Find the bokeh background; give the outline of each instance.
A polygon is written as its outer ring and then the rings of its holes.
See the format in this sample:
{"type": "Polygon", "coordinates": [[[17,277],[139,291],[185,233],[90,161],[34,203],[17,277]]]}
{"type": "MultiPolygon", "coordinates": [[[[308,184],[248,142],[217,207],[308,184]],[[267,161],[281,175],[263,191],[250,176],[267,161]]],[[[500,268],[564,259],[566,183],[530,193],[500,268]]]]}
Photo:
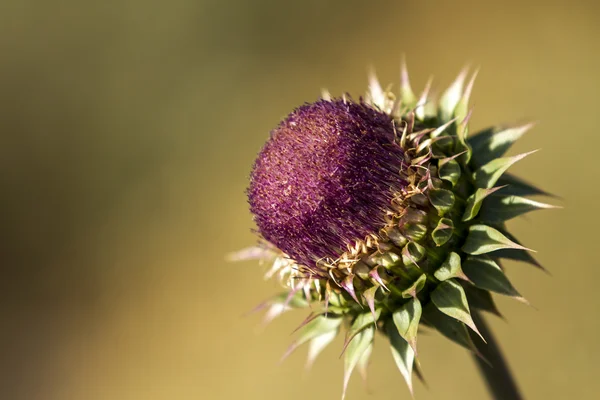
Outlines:
{"type": "MultiPolygon", "coordinates": [[[[551,277],[522,264],[508,264],[510,278],[537,309],[503,298],[497,300],[508,321],[490,320],[528,399],[594,399],[600,397],[598,261],[598,113],[600,84],[600,7],[596,1],[395,1],[157,0],[85,1],[3,0],[0,7],[0,399],[13,400],[296,399],[336,399],[341,395],[342,363],[338,358],[340,342],[325,351],[311,372],[305,373],[302,349],[281,365],[277,364],[303,314],[286,315],[262,331],[259,317],[242,315],[277,290],[277,283],[262,281],[263,268],[252,262],[229,264],[224,259],[225,253],[254,244],[244,191],[251,164],[271,128],[296,105],[316,99],[322,87],[359,96],[365,88],[367,66],[374,65],[383,82],[398,83],[401,54],[406,54],[415,89],[421,88],[430,75],[435,75],[435,87],[441,91],[467,61],[481,69],[474,93],[473,129],[494,123],[535,120],[540,123],[513,148],[513,154],[535,148],[543,150],[516,165],[513,170],[563,198],[555,200],[565,210],[541,212],[510,223],[515,232],[551,272],[551,277]]],[[[467,352],[434,334],[420,338],[421,360],[430,388],[416,382],[417,399],[486,399],[486,391],[467,352]]],[[[409,399],[409,394],[382,341],[374,353],[366,389],[357,374],[351,382],[348,399],[409,399]]]]}

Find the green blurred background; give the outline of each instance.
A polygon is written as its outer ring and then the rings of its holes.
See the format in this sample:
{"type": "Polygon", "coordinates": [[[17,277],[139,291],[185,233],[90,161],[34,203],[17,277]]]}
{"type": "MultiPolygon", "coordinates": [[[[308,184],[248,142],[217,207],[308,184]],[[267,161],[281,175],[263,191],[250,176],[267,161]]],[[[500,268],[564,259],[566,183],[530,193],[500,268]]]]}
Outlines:
{"type": "MultiPolygon", "coordinates": [[[[367,66],[375,66],[383,82],[398,83],[401,54],[406,54],[415,89],[420,89],[433,73],[437,90],[445,87],[467,61],[481,68],[474,93],[473,129],[499,122],[538,120],[540,124],[513,148],[513,154],[539,147],[542,151],[516,165],[512,170],[562,197],[565,210],[541,212],[510,224],[525,245],[539,250],[538,258],[553,274],[552,278],[523,264],[508,264],[510,278],[537,309],[501,298],[497,300],[508,321],[491,320],[528,399],[594,399],[599,397],[599,267],[596,259],[599,137],[597,133],[600,80],[600,7],[596,1],[453,1],[254,1],[190,0],[52,1],[4,0],[0,6],[0,219],[0,398],[8,400],[301,399],[338,399],[342,391],[342,363],[338,358],[340,342],[325,351],[310,373],[303,371],[304,354],[301,350],[280,366],[277,361],[291,340],[290,333],[305,314],[287,315],[261,331],[258,316],[241,316],[278,289],[276,283],[262,281],[263,268],[252,262],[229,264],[223,260],[226,253],[255,243],[244,192],[251,164],[271,128],[296,105],[316,99],[323,86],[338,94],[347,91],[357,96],[365,90],[367,66]]],[[[486,390],[466,352],[435,334],[420,338],[421,360],[430,388],[416,383],[417,399],[486,399],[486,390]]],[[[408,392],[382,340],[375,349],[366,390],[357,374],[351,382],[348,399],[409,399],[408,392]]]]}

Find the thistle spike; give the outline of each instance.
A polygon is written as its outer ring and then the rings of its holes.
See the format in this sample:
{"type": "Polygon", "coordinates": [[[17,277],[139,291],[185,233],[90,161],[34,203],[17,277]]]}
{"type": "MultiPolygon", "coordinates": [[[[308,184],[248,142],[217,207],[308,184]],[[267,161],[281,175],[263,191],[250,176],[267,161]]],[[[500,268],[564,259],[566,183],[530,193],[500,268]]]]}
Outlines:
{"type": "Polygon", "coordinates": [[[412,397],[414,397],[412,378],[412,374],[415,356],[413,349],[408,343],[408,342],[401,337],[396,329],[392,324],[387,324],[387,330],[391,349],[394,360],[407,385],[412,397]]]}
{"type": "Polygon", "coordinates": [[[390,290],[385,284],[380,276],[378,271],[378,267],[374,267],[369,273],[369,276],[379,284],[383,288],[389,292],[390,290]]]}
{"type": "Polygon", "coordinates": [[[495,159],[486,164],[481,167],[474,173],[474,177],[476,185],[481,188],[490,188],[494,186],[498,180],[510,166],[528,156],[540,150],[534,150],[529,152],[523,153],[515,156],[495,159]]]}
{"type": "Polygon", "coordinates": [[[417,353],[417,332],[422,312],[422,308],[419,298],[414,297],[401,307],[397,311],[393,313],[393,321],[398,333],[410,346],[416,357],[417,353]]]}
{"type": "Polygon", "coordinates": [[[401,64],[400,97],[402,104],[410,108],[414,107],[416,102],[416,98],[412,90],[410,83],[405,57],[403,55],[401,64]]]}
{"type": "Polygon", "coordinates": [[[454,114],[455,109],[459,102],[463,92],[464,82],[468,73],[469,66],[465,66],[458,75],[454,82],[450,86],[444,93],[440,100],[440,117],[442,121],[449,121],[454,114]]]}
{"type": "Polygon", "coordinates": [[[466,274],[477,287],[493,292],[512,297],[524,303],[529,304],[527,300],[515,289],[498,265],[490,258],[486,257],[469,257],[464,264],[464,269],[466,274]]]}
{"type": "Polygon", "coordinates": [[[305,366],[307,370],[311,369],[314,362],[320,353],[336,338],[338,334],[338,330],[332,330],[314,338],[310,341],[309,345],[309,349],[307,359],[305,366]]]}
{"type": "Polygon", "coordinates": [[[467,203],[465,211],[462,218],[464,222],[471,220],[477,216],[485,198],[490,195],[507,186],[505,185],[487,189],[478,189],[467,199],[467,203]]]}
{"type": "Polygon", "coordinates": [[[558,209],[563,207],[540,202],[527,198],[513,195],[505,196],[500,194],[492,197],[485,201],[479,215],[484,221],[493,222],[503,222],[535,210],[552,209],[558,209]]]}
{"type": "Polygon", "coordinates": [[[344,363],[344,374],[343,385],[342,400],[346,399],[345,398],[348,383],[354,369],[360,360],[362,356],[369,348],[373,339],[374,333],[374,328],[368,328],[359,333],[357,337],[348,346],[348,350],[346,353],[344,363]]]}
{"type": "Polygon", "coordinates": [[[371,67],[368,74],[369,86],[369,94],[372,100],[373,105],[377,107],[382,110],[384,110],[386,106],[386,98],[385,93],[383,90],[375,72],[375,68],[371,67]]]}
{"type": "Polygon", "coordinates": [[[312,311],[311,311],[307,317],[303,320],[299,326],[292,331],[292,335],[298,331],[311,322],[322,315],[324,315],[320,313],[316,313],[312,311]]]}
{"type": "Polygon", "coordinates": [[[367,328],[372,324],[376,323],[382,311],[378,309],[374,314],[368,313],[363,313],[357,316],[347,333],[346,336],[340,357],[344,354],[350,343],[357,335],[367,328]]]}
{"type": "Polygon", "coordinates": [[[363,295],[373,316],[373,322],[375,325],[375,327],[377,327],[376,323],[377,317],[376,318],[375,303],[375,296],[376,292],[379,287],[380,286],[374,286],[364,291],[363,295]]]}
{"type": "Polygon", "coordinates": [[[438,137],[451,125],[458,120],[456,118],[449,120],[449,121],[437,128],[431,133],[431,137],[433,138],[437,138],[438,137]]]}
{"type": "Polygon", "coordinates": [[[367,386],[367,369],[370,358],[372,353],[373,347],[373,342],[371,342],[360,358],[357,364],[357,368],[365,386],[367,386]]]}
{"type": "Polygon", "coordinates": [[[482,166],[495,159],[503,156],[510,147],[528,131],[535,126],[534,122],[512,127],[492,127],[480,132],[468,139],[468,143],[472,147],[474,155],[473,160],[475,164],[482,166]]]}
{"type": "Polygon", "coordinates": [[[452,252],[439,268],[435,271],[434,276],[437,280],[444,281],[450,279],[456,278],[464,280],[464,281],[471,282],[470,278],[464,273],[462,268],[460,256],[456,253],[452,252]]]}
{"type": "Polygon", "coordinates": [[[354,277],[353,273],[349,275],[342,281],[341,285],[350,295],[356,302],[358,304],[362,306],[356,295],[353,283],[354,277]]]}
{"type": "Polygon", "coordinates": [[[460,321],[466,325],[479,335],[485,343],[485,338],[480,334],[471,317],[466,295],[461,285],[452,280],[445,280],[431,293],[431,299],[433,303],[440,311],[449,316],[460,321]]]}
{"type": "Polygon", "coordinates": [[[303,344],[325,333],[338,329],[342,321],[342,318],[328,318],[323,315],[318,315],[317,317],[310,320],[307,324],[303,325],[299,331],[298,337],[288,348],[281,358],[280,362],[282,362],[286,359],[299,347],[303,344]]]}
{"type": "Polygon", "coordinates": [[[468,122],[467,117],[469,114],[469,105],[468,105],[472,90],[479,71],[477,68],[471,77],[471,78],[467,84],[465,89],[454,111],[455,116],[459,122],[458,130],[460,134],[466,133],[465,129],[467,125],[466,122],[468,122]]]}
{"type": "Polygon", "coordinates": [[[327,101],[331,101],[332,97],[328,89],[323,88],[322,90],[321,88],[321,97],[322,99],[327,101]]]}
{"type": "Polygon", "coordinates": [[[266,313],[264,314],[262,322],[262,326],[265,327],[276,318],[280,316],[282,314],[287,311],[291,308],[285,306],[284,304],[272,304],[268,309],[266,313]]]}
{"type": "Polygon", "coordinates": [[[416,117],[420,120],[425,119],[426,115],[426,109],[425,107],[429,100],[428,99],[429,94],[433,81],[433,77],[430,77],[427,82],[424,89],[421,94],[417,103],[415,110],[416,117]]]}
{"type": "Polygon", "coordinates": [[[489,253],[498,250],[507,249],[524,250],[532,252],[535,252],[535,250],[530,249],[513,242],[497,230],[489,226],[479,224],[477,225],[472,225],[469,229],[469,233],[462,249],[464,251],[468,254],[477,255],[489,253]]]}

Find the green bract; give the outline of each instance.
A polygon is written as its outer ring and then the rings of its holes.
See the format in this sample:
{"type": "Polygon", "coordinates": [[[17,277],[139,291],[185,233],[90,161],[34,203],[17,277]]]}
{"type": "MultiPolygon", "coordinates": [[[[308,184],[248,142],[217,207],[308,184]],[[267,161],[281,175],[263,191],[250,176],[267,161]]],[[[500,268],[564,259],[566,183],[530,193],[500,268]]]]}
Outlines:
{"type": "MultiPolygon", "coordinates": [[[[502,258],[522,261],[540,267],[528,250],[507,232],[505,221],[531,211],[554,207],[525,197],[546,193],[506,173],[510,166],[534,152],[509,157],[504,154],[532,125],[486,129],[470,137],[468,129],[469,110],[468,103],[475,76],[465,85],[466,71],[462,72],[437,103],[428,100],[428,88],[417,98],[412,91],[404,67],[399,96],[383,90],[373,74],[365,103],[393,117],[397,142],[403,149],[409,183],[408,194],[399,199],[401,212],[391,217],[385,228],[359,243],[338,259],[320,265],[329,275],[295,275],[298,267],[295,262],[267,243],[244,256],[273,259],[273,267],[267,276],[279,276],[287,290],[267,302],[266,320],[270,320],[285,310],[311,307],[312,312],[299,328],[286,356],[304,343],[309,343],[309,365],[341,330],[345,332],[343,393],[354,369],[365,370],[377,331],[389,340],[392,355],[411,392],[417,349],[418,324],[426,324],[467,349],[477,352],[467,329],[479,333],[471,315],[474,309],[491,312],[499,315],[490,292],[525,301],[507,278],[499,264],[502,258]]],[[[326,92],[322,98],[331,99],[326,92]]]]}

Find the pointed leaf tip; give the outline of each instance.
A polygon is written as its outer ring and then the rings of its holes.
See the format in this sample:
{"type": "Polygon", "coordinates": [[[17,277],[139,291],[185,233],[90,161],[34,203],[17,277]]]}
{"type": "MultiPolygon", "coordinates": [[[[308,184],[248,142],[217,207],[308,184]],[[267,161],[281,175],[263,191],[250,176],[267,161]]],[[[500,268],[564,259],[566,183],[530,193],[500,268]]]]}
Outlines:
{"type": "Polygon", "coordinates": [[[430,135],[431,138],[435,138],[440,137],[441,134],[445,132],[447,128],[455,122],[456,122],[456,117],[452,119],[435,129],[430,135]]]}
{"type": "Polygon", "coordinates": [[[484,256],[482,257],[468,257],[463,266],[463,270],[475,285],[480,288],[504,295],[512,297],[520,301],[526,301],[514,287],[498,265],[490,258],[484,256]]]}
{"type": "Polygon", "coordinates": [[[360,358],[357,364],[357,368],[360,375],[366,387],[367,383],[367,370],[369,361],[372,353],[373,347],[373,342],[371,342],[360,358]]]}
{"type": "Polygon", "coordinates": [[[315,319],[323,315],[324,314],[318,314],[314,312],[310,312],[308,316],[302,321],[300,325],[291,332],[292,335],[301,329],[309,323],[315,319]]]}
{"type": "Polygon", "coordinates": [[[321,91],[321,98],[326,101],[331,101],[331,97],[332,99],[330,92],[329,93],[328,89],[322,88],[321,91]]]}
{"type": "Polygon", "coordinates": [[[453,280],[447,280],[440,283],[436,289],[431,294],[431,299],[434,305],[443,313],[462,322],[475,332],[485,341],[485,339],[480,334],[471,317],[466,295],[462,286],[453,280]]]}
{"type": "Polygon", "coordinates": [[[473,150],[473,162],[478,166],[482,166],[495,159],[503,156],[510,147],[529,130],[536,124],[534,123],[528,123],[523,125],[511,127],[491,127],[480,132],[467,140],[473,150]]]}
{"type": "MultiPolygon", "coordinates": [[[[429,388],[429,384],[428,383],[425,379],[423,372],[422,372],[419,360],[415,358],[413,366],[413,370],[418,379],[420,380],[424,387],[428,389],[429,388]]],[[[413,400],[414,398],[414,393],[413,395],[413,400]]]]}
{"type": "Polygon", "coordinates": [[[477,187],[482,188],[492,188],[508,168],[517,162],[540,150],[535,150],[524,153],[511,157],[497,158],[478,168],[473,175],[477,187]]]}
{"type": "Polygon", "coordinates": [[[426,106],[428,105],[429,100],[428,98],[431,87],[433,80],[431,76],[427,82],[421,94],[416,106],[415,113],[416,117],[420,120],[424,120],[427,114],[426,106]]]}
{"type": "Polygon", "coordinates": [[[374,286],[364,291],[363,296],[365,299],[368,305],[370,310],[373,317],[373,321],[376,327],[376,320],[377,320],[375,308],[375,297],[377,290],[380,286],[374,286]]]}
{"type": "Polygon", "coordinates": [[[499,186],[494,188],[486,189],[477,189],[475,193],[470,196],[467,200],[467,204],[465,208],[465,211],[461,219],[466,222],[472,219],[477,216],[483,204],[484,199],[488,196],[501,189],[506,186],[499,186]]]}
{"type": "Polygon", "coordinates": [[[420,302],[417,298],[413,298],[401,307],[395,312],[394,312],[392,317],[398,333],[410,346],[415,354],[417,354],[417,333],[422,311],[422,307],[420,302]]]}
{"type": "Polygon", "coordinates": [[[438,170],[438,174],[439,178],[447,181],[451,183],[453,187],[456,186],[461,175],[461,168],[459,163],[452,158],[441,159],[438,163],[439,167],[438,170]]]}
{"type": "Polygon", "coordinates": [[[370,326],[375,324],[379,318],[381,313],[381,309],[376,309],[374,315],[369,312],[364,313],[357,316],[347,332],[346,336],[340,357],[342,356],[347,349],[349,345],[358,334],[370,326]]]}
{"type": "Polygon", "coordinates": [[[318,336],[314,338],[310,341],[307,359],[305,367],[308,371],[311,368],[319,354],[335,339],[338,334],[339,330],[336,329],[325,333],[318,336]]]}
{"type": "Polygon", "coordinates": [[[562,207],[544,203],[529,199],[524,197],[512,195],[503,195],[500,193],[497,195],[491,196],[484,202],[480,212],[480,216],[483,221],[490,222],[503,222],[527,213],[538,210],[547,209],[558,209],[562,207]]]}
{"type": "Polygon", "coordinates": [[[415,354],[413,350],[406,340],[402,338],[393,324],[387,324],[386,328],[387,334],[389,338],[392,355],[395,362],[406,383],[411,394],[413,397],[413,391],[412,374],[415,358],[415,354]]]}
{"type": "Polygon", "coordinates": [[[437,280],[444,281],[449,279],[458,278],[469,282],[469,279],[462,270],[461,265],[461,259],[459,255],[455,252],[451,252],[446,259],[439,268],[435,271],[434,276],[437,280]]]}
{"type": "Polygon", "coordinates": [[[454,224],[452,220],[447,218],[441,218],[437,225],[434,229],[431,234],[433,240],[437,246],[441,246],[448,242],[452,236],[454,231],[454,224]]]}
{"type": "Polygon", "coordinates": [[[281,363],[300,346],[305,343],[321,335],[338,329],[343,319],[344,318],[328,318],[323,315],[319,315],[318,317],[311,320],[299,329],[298,337],[288,348],[280,360],[281,363]]]}
{"type": "Polygon", "coordinates": [[[378,271],[379,266],[375,266],[368,274],[370,278],[371,278],[382,287],[389,292],[390,290],[385,284],[382,279],[378,271]]]}
{"type": "Polygon", "coordinates": [[[422,246],[416,242],[410,241],[404,247],[401,252],[402,258],[402,263],[406,266],[417,265],[418,267],[418,262],[420,262],[426,254],[426,249],[422,246]]]}
{"type": "Polygon", "coordinates": [[[418,278],[413,281],[409,286],[402,290],[401,296],[406,299],[411,298],[416,298],[418,293],[422,290],[425,285],[427,278],[426,274],[421,274],[418,278]]]}
{"type": "Polygon", "coordinates": [[[489,226],[478,224],[471,226],[465,243],[462,248],[466,253],[473,255],[480,255],[503,249],[512,249],[525,250],[534,252],[534,251],[518,244],[509,239],[499,231],[489,226]]]}
{"type": "Polygon", "coordinates": [[[345,353],[344,364],[344,371],[343,386],[342,399],[345,399],[346,392],[349,381],[353,371],[363,355],[368,349],[373,340],[374,334],[374,327],[369,327],[360,332],[349,344],[345,353]]]}
{"type": "Polygon", "coordinates": [[[386,101],[385,93],[382,88],[376,75],[374,67],[369,67],[368,78],[369,83],[368,88],[372,103],[377,107],[382,110],[384,110],[386,101]]]}
{"type": "Polygon", "coordinates": [[[465,134],[465,128],[468,122],[469,106],[468,104],[475,81],[479,72],[479,69],[476,69],[466,86],[464,92],[459,101],[454,111],[454,116],[458,119],[459,123],[459,134],[465,134]]]}
{"type": "Polygon", "coordinates": [[[450,86],[443,94],[441,98],[439,103],[440,115],[442,121],[448,121],[451,119],[463,93],[464,82],[466,78],[468,71],[468,67],[464,67],[459,74],[455,80],[450,86]]]}
{"type": "Polygon", "coordinates": [[[438,211],[438,215],[442,216],[446,213],[450,211],[454,206],[455,200],[455,196],[453,192],[445,189],[430,189],[428,192],[428,196],[431,203],[438,211]]]}
{"type": "Polygon", "coordinates": [[[248,315],[262,310],[266,308],[267,310],[264,315],[262,325],[265,326],[269,324],[274,319],[290,309],[299,308],[304,308],[309,307],[309,303],[297,292],[292,291],[293,296],[290,299],[290,293],[283,292],[263,302],[250,311],[245,313],[244,315],[248,315]]]}
{"type": "Polygon", "coordinates": [[[458,320],[447,315],[441,312],[435,305],[430,303],[423,311],[423,316],[428,323],[432,325],[441,333],[449,339],[464,348],[480,356],[480,354],[472,340],[464,324],[458,320]]]}
{"type": "Polygon", "coordinates": [[[351,275],[349,275],[342,281],[341,285],[350,295],[356,302],[358,304],[362,307],[362,305],[358,299],[356,294],[355,291],[353,282],[354,276],[352,273],[351,275]]]}
{"type": "Polygon", "coordinates": [[[406,63],[405,57],[403,54],[401,64],[400,94],[400,98],[403,106],[407,107],[412,108],[416,105],[416,97],[412,89],[410,84],[408,71],[406,63]]]}

